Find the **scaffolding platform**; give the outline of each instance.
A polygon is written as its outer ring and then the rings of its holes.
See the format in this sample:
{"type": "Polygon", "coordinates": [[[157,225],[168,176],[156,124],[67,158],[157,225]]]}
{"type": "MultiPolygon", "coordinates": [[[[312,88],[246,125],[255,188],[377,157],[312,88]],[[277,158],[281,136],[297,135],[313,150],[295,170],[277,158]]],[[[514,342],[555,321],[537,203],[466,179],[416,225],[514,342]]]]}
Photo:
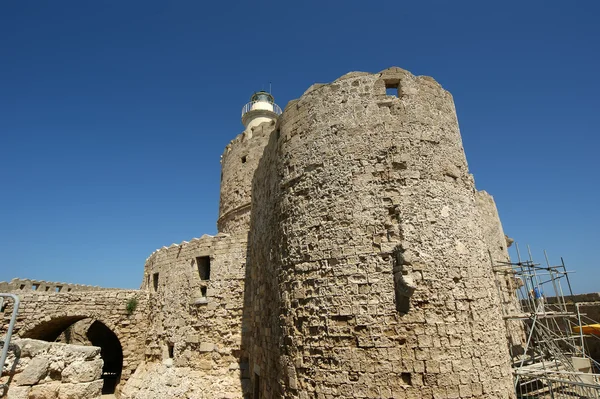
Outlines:
{"type": "Polygon", "coordinates": [[[560,265],[551,265],[544,250],[546,265],[535,263],[528,246],[529,259],[523,260],[516,244],[517,262],[507,261],[494,261],[490,252],[490,259],[496,279],[496,285],[502,305],[502,315],[509,334],[518,332],[523,345],[516,345],[513,335],[510,347],[513,369],[515,391],[518,399],[549,399],[600,398],[600,364],[586,353],[586,339],[600,339],[599,335],[589,334],[590,325],[600,324],[579,311],[580,304],[567,301],[565,297],[573,295],[568,271],[562,258],[560,265]]]}

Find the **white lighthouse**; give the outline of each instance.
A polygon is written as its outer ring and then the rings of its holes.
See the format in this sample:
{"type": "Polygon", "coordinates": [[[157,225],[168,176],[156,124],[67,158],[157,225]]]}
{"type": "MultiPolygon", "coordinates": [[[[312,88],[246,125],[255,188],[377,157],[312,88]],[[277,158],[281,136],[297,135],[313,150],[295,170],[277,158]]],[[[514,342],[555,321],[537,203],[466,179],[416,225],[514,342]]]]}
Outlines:
{"type": "Polygon", "coordinates": [[[281,108],[274,102],[274,98],[270,93],[263,91],[255,92],[251,97],[250,102],[245,105],[242,110],[242,122],[244,125],[246,134],[251,134],[252,128],[264,122],[268,122],[276,120],[277,118],[282,112],[281,108]]]}

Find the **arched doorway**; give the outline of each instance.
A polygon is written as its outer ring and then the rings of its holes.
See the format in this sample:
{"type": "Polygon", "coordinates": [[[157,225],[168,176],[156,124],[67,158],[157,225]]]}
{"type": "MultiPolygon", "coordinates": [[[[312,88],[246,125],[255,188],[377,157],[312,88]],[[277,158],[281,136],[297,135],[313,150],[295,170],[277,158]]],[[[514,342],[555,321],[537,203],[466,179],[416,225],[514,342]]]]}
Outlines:
{"type": "Polygon", "coordinates": [[[121,344],[115,333],[103,323],[100,321],[82,316],[63,316],[40,324],[20,336],[24,338],[29,338],[52,342],[61,342],[69,344],[84,345],[90,345],[100,347],[101,351],[101,356],[104,362],[102,375],[103,383],[102,394],[113,394],[120,380],[123,363],[123,353],[121,344]]]}

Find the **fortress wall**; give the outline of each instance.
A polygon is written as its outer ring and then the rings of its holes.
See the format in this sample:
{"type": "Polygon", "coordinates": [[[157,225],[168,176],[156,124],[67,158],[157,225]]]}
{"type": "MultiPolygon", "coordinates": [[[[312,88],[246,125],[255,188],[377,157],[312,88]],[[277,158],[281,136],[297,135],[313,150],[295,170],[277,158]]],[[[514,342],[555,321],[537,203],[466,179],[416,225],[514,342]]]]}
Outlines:
{"type": "Polygon", "coordinates": [[[95,286],[57,282],[51,282],[40,280],[14,278],[9,282],[0,282],[0,292],[9,293],[13,293],[23,291],[59,292],[86,291],[115,290],[110,288],[103,288],[95,286]]]}
{"type": "Polygon", "coordinates": [[[220,234],[214,237],[206,236],[158,250],[149,257],[146,263],[142,288],[151,292],[150,309],[150,325],[146,342],[146,362],[123,392],[131,392],[133,386],[152,397],[172,397],[182,389],[191,397],[197,397],[200,391],[206,389],[214,391],[214,397],[221,397],[216,394],[241,396],[241,376],[247,368],[246,361],[241,358],[241,324],[246,253],[246,239],[220,234]],[[201,276],[198,264],[202,264],[208,257],[210,261],[210,276],[201,276]],[[166,386],[159,386],[167,370],[172,374],[172,381],[166,386]],[[155,274],[157,283],[155,288],[155,274]]]}
{"type": "Polygon", "coordinates": [[[237,136],[226,148],[222,156],[221,187],[220,197],[219,216],[217,223],[218,231],[232,234],[236,233],[247,234],[249,226],[251,198],[252,179],[268,139],[269,134],[273,129],[275,123],[264,123],[253,128],[250,133],[245,132],[237,136]]]}
{"type": "Polygon", "coordinates": [[[444,397],[509,398],[514,396],[504,327],[476,201],[474,184],[467,167],[451,95],[430,77],[416,77],[396,67],[377,74],[351,73],[328,85],[314,86],[297,101],[289,103],[280,119],[255,175],[248,264],[249,328],[249,359],[252,382],[265,397],[307,398],[311,397],[432,398],[444,397]],[[386,95],[386,87],[397,86],[398,97],[386,95]]]}

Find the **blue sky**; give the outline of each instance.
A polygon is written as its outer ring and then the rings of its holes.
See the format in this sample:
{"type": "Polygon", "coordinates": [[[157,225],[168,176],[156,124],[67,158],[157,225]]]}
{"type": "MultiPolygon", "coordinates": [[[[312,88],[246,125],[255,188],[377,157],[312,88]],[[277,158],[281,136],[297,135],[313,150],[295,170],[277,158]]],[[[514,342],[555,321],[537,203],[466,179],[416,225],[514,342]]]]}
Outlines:
{"type": "Polygon", "coordinates": [[[468,161],[478,187],[494,194],[507,233],[522,245],[529,244],[540,262],[542,249],[547,249],[553,263],[563,258],[577,272],[573,277],[576,292],[600,291],[600,273],[598,265],[600,171],[596,155],[599,146],[600,72],[600,3],[596,1],[426,1],[212,2],[190,1],[60,1],[5,1],[0,4],[0,281],[20,277],[127,288],[140,287],[145,259],[158,247],[216,232],[221,154],[226,144],[242,131],[239,112],[252,93],[273,84],[273,95],[282,107],[316,82],[328,82],[352,70],[375,72],[398,65],[418,75],[431,75],[454,95],[468,161]]]}

